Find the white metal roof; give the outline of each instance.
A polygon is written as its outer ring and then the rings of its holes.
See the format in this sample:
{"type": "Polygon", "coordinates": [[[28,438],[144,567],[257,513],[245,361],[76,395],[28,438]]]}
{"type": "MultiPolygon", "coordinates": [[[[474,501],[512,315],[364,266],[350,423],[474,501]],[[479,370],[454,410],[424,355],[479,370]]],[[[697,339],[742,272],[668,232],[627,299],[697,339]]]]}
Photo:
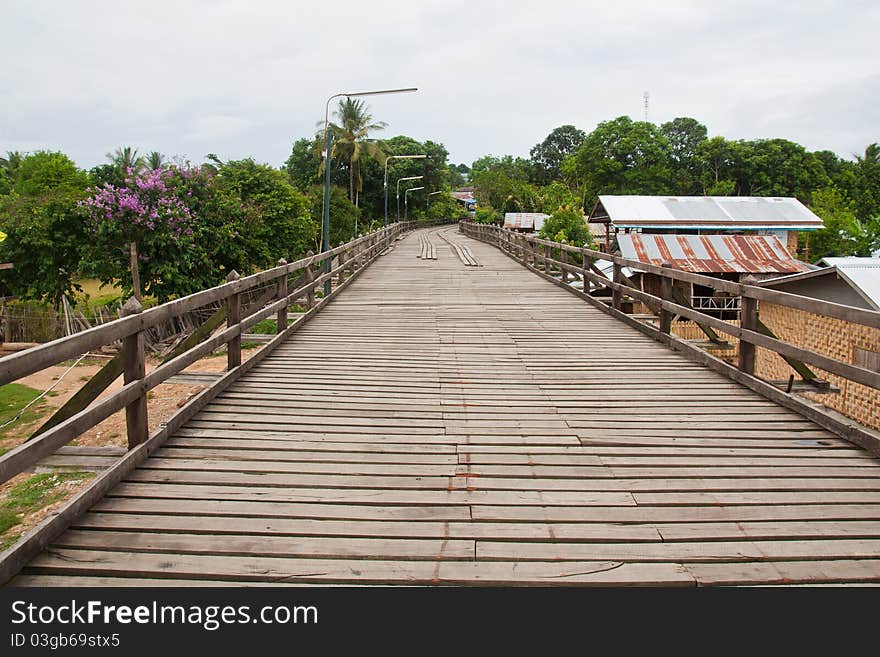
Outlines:
{"type": "Polygon", "coordinates": [[[599,200],[612,223],[619,227],[707,228],[740,229],[811,230],[823,228],[823,221],[795,198],[783,197],[731,197],[600,195],[599,200]]]}
{"type": "Polygon", "coordinates": [[[505,213],[504,220],[504,227],[510,229],[533,229],[538,232],[542,228],[544,221],[551,216],[543,213],[505,213]]]}
{"type": "Polygon", "coordinates": [[[839,275],[850,283],[850,285],[874,307],[880,310],[880,258],[838,257],[827,257],[820,261],[830,267],[836,267],[839,275]]]}

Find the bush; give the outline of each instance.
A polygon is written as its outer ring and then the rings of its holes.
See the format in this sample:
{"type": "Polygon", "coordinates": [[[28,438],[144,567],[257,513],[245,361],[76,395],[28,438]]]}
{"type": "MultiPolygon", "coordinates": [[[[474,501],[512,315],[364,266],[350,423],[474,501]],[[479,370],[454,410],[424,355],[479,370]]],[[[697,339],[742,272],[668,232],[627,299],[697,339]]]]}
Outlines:
{"type": "Polygon", "coordinates": [[[592,236],[587,226],[582,209],[569,206],[564,206],[557,209],[544,223],[539,233],[542,238],[557,242],[562,242],[579,247],[592,246],[592,236]]]}
{"type": "Polygon", "coordinates": [[[487,207],[476,209],[474,219],[475,223],[484,224],[494,224],[498,218],[498,214],[494,209],[487,207]]]}

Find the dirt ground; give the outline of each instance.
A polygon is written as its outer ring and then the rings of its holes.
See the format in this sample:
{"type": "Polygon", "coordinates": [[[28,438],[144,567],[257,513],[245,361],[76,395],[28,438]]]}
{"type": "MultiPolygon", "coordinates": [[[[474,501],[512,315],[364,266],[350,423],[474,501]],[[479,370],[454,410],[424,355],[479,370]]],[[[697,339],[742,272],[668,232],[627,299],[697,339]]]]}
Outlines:
{"type": "MultiPolygon", "coordinates": [[[[37,421],[17,427],[0,441],[0,446],[10,449],[20,444],[58,408],[74,395],[109,359],[88,357],[83,362],[69,371],[70,364],[55,366],[16,381],[40,391],[48,390],[55,383],[54,396],[44,397],[43,406],[46,410],[37,421]]],[[[151,433],[167,420],[192,397],[205,388],[201,385],[161,384],[148,393],[148,418],[151,433]]],[[[127,446],[124,410],[120,411],[105,420],[70,443],[82,446],[127,446]]],[[[64,497],[50,505],[22,516],[20,522],[0,537],[0,545],[10,535],[21,534],[35,526],[62,506],[65,501],[87,485],[90,479],[76,481],[65,481],[59,485],[58,490],[64,490],[64,497]]],[[[225,352],[201,359],[187,368],[185,372],[223,372],[226,367],[226,356],[225,352]]],[[[17,484],[25,481],[35,473],[31,470],[19,474],[0,486],[0,505],[7,497],[10,489],[17,484]]],[[[98,399],[103,399],[122,387],[121,375],[98,399]]],[[[148,357],[147,371],[154,369],[162,361],[148,357]]],[[[242,358],[244,361],[259,350],[255,349],[242,349],[242,358]]]]}

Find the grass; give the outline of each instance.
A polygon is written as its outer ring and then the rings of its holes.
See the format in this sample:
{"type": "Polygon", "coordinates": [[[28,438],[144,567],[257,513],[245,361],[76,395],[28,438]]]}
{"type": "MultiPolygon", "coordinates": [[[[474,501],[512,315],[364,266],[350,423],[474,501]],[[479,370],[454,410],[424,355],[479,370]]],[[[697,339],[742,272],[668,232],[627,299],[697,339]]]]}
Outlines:
{"type": "Polygon", "coordinates": [[[82,287],[82,293],[79,294],[77,300],[81,306],[91,309],[100,306],[108,305],[122,298],[122,289],[117,285],[104,285],[97,279],[82,279],[75,282],[82,287]]]}
{"type": "MultiPolygon", "coordinates": [[[[42,473],[34,475],[10,488],[7,493],[6,498],[0,505],[0,534],[4,533],[21,521],[20,515],[39,510],[61,499],[67,493],[60,485],[70,481],[79,481],[91,477],[92,473],[86,472],[73,471],[69,472],[42,473]]],[[[5,546],[10,538],[4,538],[5,546]]]]}
{"type": "MultiPolygon", "coordinates": [[[[40,391],[21,384],[11,383],[0,387],[0,424],[8,421],[15,417],[25,406],[39,396],[40,391]]],[[[7,437],[8,433],[13,431],[23,424],[29,424],[36,421],[46,413],[47,409],[41,401],[26,410],[19,419],[0,429],[0,438],[7,437]]]]}
{"type": "Polygon", "coordinates": [[[253,326],[250,330],[252,334],[275,334],[277,329],[277,322],[273,319],[264,319],[253,326]]]}
{"type": "Polygon", "coordinates": [[[20,538],[21,534],[13,534],[0,539],[0,552],[4,551],[13,544],[20,538]]]}

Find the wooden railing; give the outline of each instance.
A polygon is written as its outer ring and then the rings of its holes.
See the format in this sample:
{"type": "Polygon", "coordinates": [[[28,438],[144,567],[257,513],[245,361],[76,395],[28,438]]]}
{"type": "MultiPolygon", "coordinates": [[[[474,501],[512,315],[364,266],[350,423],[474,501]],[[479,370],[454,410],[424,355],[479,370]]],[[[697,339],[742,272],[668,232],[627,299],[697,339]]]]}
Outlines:
{"type": "MultiPolygon", "coordinates": [[[[108,345],[121,343],[124,386],[106,398],[79,411],[0,457],[0,483],[28,468],[118,411],[125,409],[128,445],[132,450],[148,440],[147,392],[223,345],[227,346],[227,373],[219,381],[223,388],[242,373],[241,338],[248,328],[273,315],[277,322],[277,335],[259,352],[265,355],[305,322],[331,298],[375,259],[394,239],[411,228],[449,222],[400,222],[389,226],[317,255],[309,255],[294,262],[279,261],[276,267],[242,278],[232,271],[226,283],[146,310],[133,298],[124,305],[122,318],[89,330],[26,350],[0,359],[0,386],[108,345]],[[184,313],[218,302],[225,304],[226,328],[192,346],[151,371],[146,373],[143,331],[184,313]],[[241,317],[241,297],[245,292],[275,286],[268,302],[246,316],[241,317]],[[308,310],[288,325],[288,308],[301,300],[308,310]],[[297,281],[295,289],[288,289],[291,280],[297,281]],[[322,288],[327,294],[319,298],[322,288]]],[[[179,413],[173,425],[180,425],[188,413],[179,413]]],[[[198,407],[191,406],[189,416],[198,407]]]]}
{"type": "MultiPolygon", "coordinates": [[[[640,301],[659,316],[659,332],[669,335],[674,316],[686,318],[740,340],[738,369],[753,376],[755,367],[755,346],[768,349],[788,360],[813,365],[827,372],[864,385],[880,389],[880,373],[829,357],[761,332],[758,311],[759,301],[826,316],[872,328],[880,328],[880,312],[872,311],[769,289],[746,282],[738,283],[675,269],[668,265],[659,266],[596,251],[541,239],[533,235],[509,231],[496,226],[461,222],[459,229],[464,234],[494,245],[530,269],[550,277],[557,271],[563,284],[574,274],[612,291],[611,307],[619,312],[624,296],[640,301]],[[696,284],[741,298],[741,321],[739,326],[681,304],[672,291],[675,280],[696,284]],[[661,280],[661,296],[653,295],[634,287],[621,272],[624,267],[658,275],[661,280]],[[595,259],[613,262],[613,273],[610,281],[594,264],[595,259]]],[[[587,287],[581,295],[589,296],[587,287]]]]}

